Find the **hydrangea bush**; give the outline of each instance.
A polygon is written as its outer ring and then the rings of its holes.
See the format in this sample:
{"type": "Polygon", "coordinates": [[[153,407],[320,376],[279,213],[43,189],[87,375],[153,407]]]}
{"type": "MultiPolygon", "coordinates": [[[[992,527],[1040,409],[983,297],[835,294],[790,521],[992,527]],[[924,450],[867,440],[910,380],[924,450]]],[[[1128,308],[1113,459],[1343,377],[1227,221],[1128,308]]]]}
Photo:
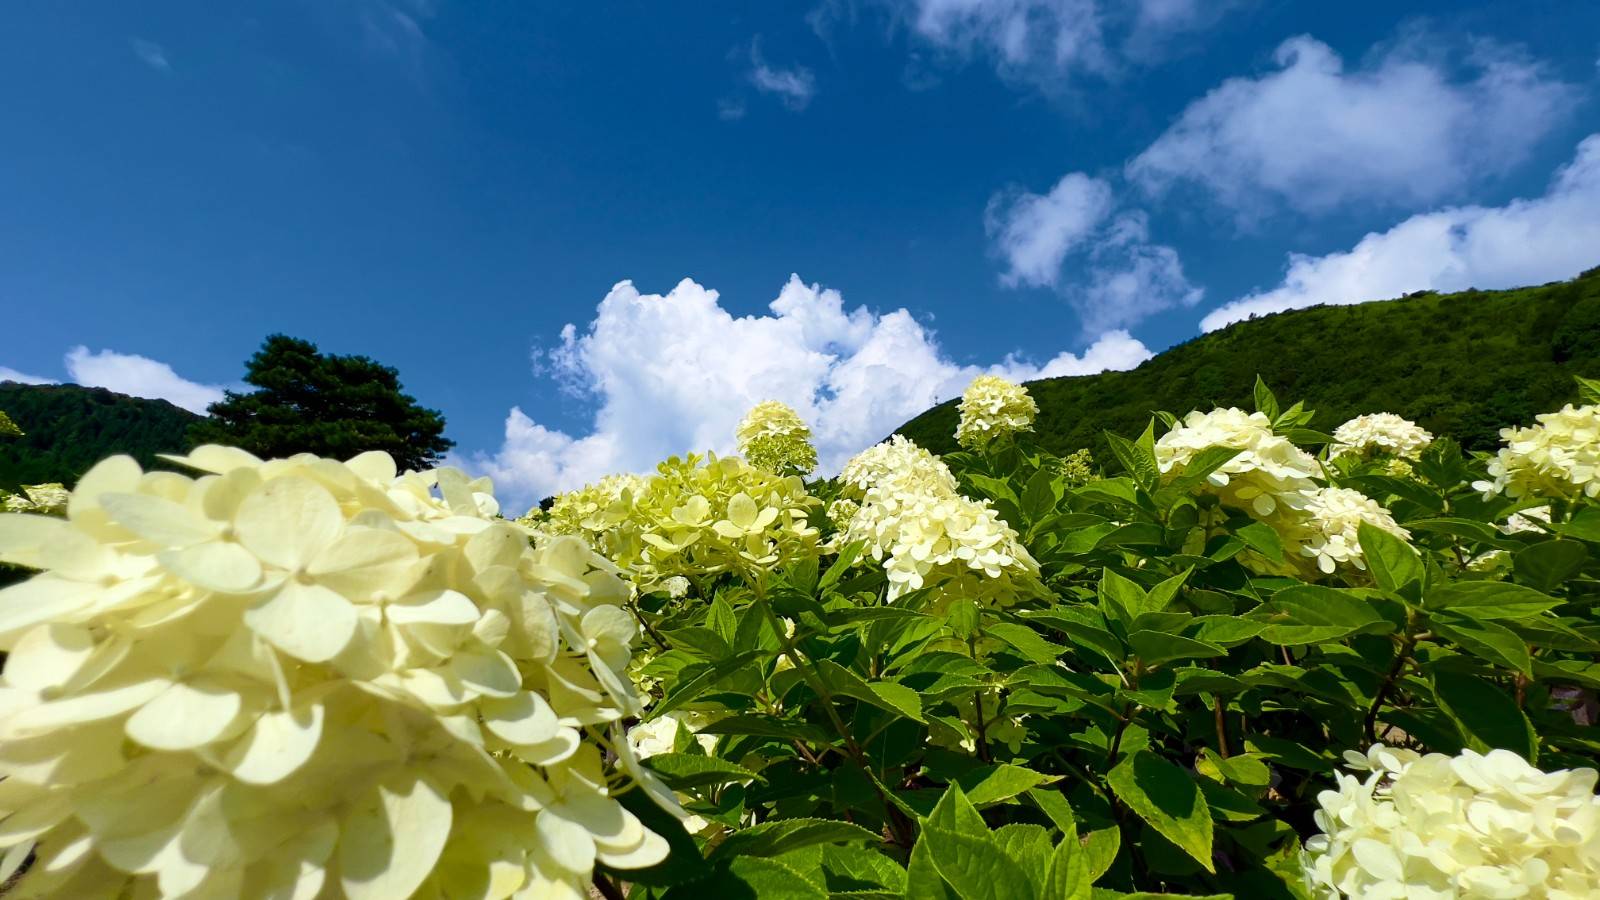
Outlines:
{"type": "MultiPolygon", "coordinates": [[[[371,459],[258,462],[217,448],[192,455],[199,480],[108,463],[77,486],[65,520],[0,517],[0,558],[42,572],[0,595],[0,645],[10,650],[0,717],[0,834],[37,895],[71,884],[251,897],[259,884],[290,886],[275,896],[578,897],[588,881],[606,898],[1267,898],[1560,898],[1600,891],[1600,802],[1595,796],[1600,677],[1600,505],[1589,496],[1600,393],[1583,382],[1577,405],[1508,435],[1504,453],[1467,455],[1447,435],[1387,444],[1313,430],[1314,414],[1257,386],[1256,409],[1159,413],[1141,436],[1106,435],[1109,456],[1051,456],[1019,428],[940,458],[899,437],[862,452],[836,478],[813,480],[738,456],[690,455],[570,493],[520,526],[495,517],[487,486],[455,473],[399,475],[371,459]]],[[[1375,414],[1368,431],[1401,434],[1375,414]]]]}

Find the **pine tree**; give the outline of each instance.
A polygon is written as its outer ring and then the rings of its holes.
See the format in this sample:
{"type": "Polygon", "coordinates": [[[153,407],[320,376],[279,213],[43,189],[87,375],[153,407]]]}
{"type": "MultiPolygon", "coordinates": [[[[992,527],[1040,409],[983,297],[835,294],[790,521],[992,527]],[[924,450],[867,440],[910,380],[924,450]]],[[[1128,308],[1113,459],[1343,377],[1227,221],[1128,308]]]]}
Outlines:
{"type": "Polygon", "coordinates": [[[455,442],[443,437],[445,421],[440,412],[422,407],[402,390],[397,371],[365,356],[323,354],[309,341],[273,334],[247,363],[246,382],[258,389],[250,393],[226,392],[225,399],[209,407],[210,417],[190,426],[190,444],[216,443],[234,445],[264,458],[307,452],[344,459],[369,450],[387,451],[402,470],[432,468],[455,442]]]}

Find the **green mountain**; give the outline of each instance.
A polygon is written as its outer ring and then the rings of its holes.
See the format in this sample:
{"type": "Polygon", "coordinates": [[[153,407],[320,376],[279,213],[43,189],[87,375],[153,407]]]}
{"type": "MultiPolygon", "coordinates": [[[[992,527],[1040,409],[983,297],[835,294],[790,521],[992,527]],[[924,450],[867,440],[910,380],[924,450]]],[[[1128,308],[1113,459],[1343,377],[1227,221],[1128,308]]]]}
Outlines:
{"type": "Polygon", "coordinates": [[[83,472],[104,457],[120,453],[132,455],[147,468],[156,464],[158,453],[182,453],[187,449],[186,430],[201,417],[163,400],[135,398],[104,389],[67,385],[28,385],[0,381],[0,406],[24,433],[22,437],[0,437],[0,489],[45,482],[74,483],[83,472]]]}
{"type": "MultiPolygon", "coordinates": [[[[1164,351],[1131,371],[1038,380],[1027,385],[1041,410],[1035,426],[1043,446],[1060,454],[1089,446],[1101,461],[1110,459],[1102,431],[1137,435],[1157,409],[1176,413],[1227,406],[1253,409],[1252,390],[1258,374],[1285,404],[1300,399],[1318,414],[1311,426],[1327,431],[1355,415],[1388,410],[1414,420],[1434,433],[1455,436],[1467,449],[1490,449],[1498,445],[1498,431],[1578,399],[1572,375],[1600,376],[1600,267],[1569,281],[1503,291],[1424,292],[1388,301],[1297,310],[1237,323],[1164,351]]],[[[956,400],[927,410],[897,431],[936,453],[955,450],[956,400]]]]}

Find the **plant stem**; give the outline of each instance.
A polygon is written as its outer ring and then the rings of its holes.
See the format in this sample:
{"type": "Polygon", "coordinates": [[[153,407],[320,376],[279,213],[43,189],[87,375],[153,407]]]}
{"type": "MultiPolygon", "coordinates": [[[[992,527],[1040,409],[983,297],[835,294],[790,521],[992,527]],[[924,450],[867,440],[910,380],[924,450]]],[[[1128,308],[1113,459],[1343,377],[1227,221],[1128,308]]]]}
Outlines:
{"type": "Polygon", "coordinates": [[[1411,633],[1412,619],[1408,617],[1407,627],[1390,668],[1375,694],[1373,701],[1365,716],[1363,730],[1369,745],[1377,742],[1376,723],[1383,704],[1407,665],[1415,648],[1418,638],[1411,633]]]}
{"type": "Polygon", "coordinates": [[[979,759],[986,763],[992,762],[992,756],[987,742],[982,699],[982,691],[974,692],[975,712],[976,748],[979,759]]]}
{"type": "Polygon", "coordinates": [[[629,605],[635,615],[651,638],[655,641],[661,650],[670,650],[671,646],[656,630],[634,600],[630,600],[629,605]]]}
{"type": "Polygon", "coordinates": [[[1230,756],[1226,729],[1224,704],[1220,695],[1214,695],[1213,702],[1214,721],[1220,756],[1225,759],[1230,756]]]}
{"type": "Polygon", "coordinates": [[[603,876],[597,873],[593,876],[593,882],[596,888],[602,896],[608,900],[625,900],[625,896],[617,886],[613,884],[603,876]]]}
{"type": "MultiPolygon", "coordinates": [[[[834,697],[820,671],[807,656],[801,654],[795,641],[788,635],[776,613],[766,601],[764,584],[757,578],[755,585],[758,603],[788,656],[817,695],[830,722],[845,744],[850,758],[876,787],[867,756],[839,715],[834,697]]],[[[889,827],[896,843],[910,848],[912,841],[908,823],[887,796],[882,796],[889,827]]]]}

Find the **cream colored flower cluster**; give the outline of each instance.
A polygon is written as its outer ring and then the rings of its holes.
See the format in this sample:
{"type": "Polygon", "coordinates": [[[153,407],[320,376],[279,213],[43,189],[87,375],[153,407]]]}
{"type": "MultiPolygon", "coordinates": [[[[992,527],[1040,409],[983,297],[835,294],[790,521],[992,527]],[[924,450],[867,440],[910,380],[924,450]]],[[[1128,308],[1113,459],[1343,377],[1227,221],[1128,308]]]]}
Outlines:
{"type": "Polygon", "coordinates": [[[1488,494],[1501,493],[1513,498],[1528,496],[1568,499],[1600,496],[1600,406],[1589,405],[1578,407],[1568,404],[1559,411],[1537,416],[1538,424],[1530,427],[1501,429],[1500,435],[1505,445],[1488,465],[1490,480],[1473,485],[1488,494]]]}
{"type": "Polygon", "coordinates": [[[571,508],[590,510],[582,518],[553,511],[545,529],[551,533],[586,533],[640,590],[666,589],[679,581],[735,570],[750,577],[817,554],[821,533],[809,523],[809,511],[821,503],[808,494],[799,476],[781,476],[756,468],[741,458],[691,455],[662,462],[654,475],[641,479],[623,475],[573,493],[584,499],[571,501],[571,508]]]}
{"type": "Polygon", "coordinates": [[[69,493],[61,482],[21,486],[24,493],[18,494],[0,491],[0,512],[15,513],[31,513],[41,515],[59,516],[65,514],[69,497],[69,493]]]}
{"type": "Polygon", "coordinates": [[[1316,459],[1284,437],[1274,434],[1270,418],[1261,413],[1245,413],[1235,407],[1204,412],[1194,411],[1154,443],[1159,470],[1167,477],[1178,477],[1193,458],[1206,448],[1219,447],[1241,450],[1231,460],[1208,476],[1206,490],[1217,495],[1225,504],[1264,517],[1272,516],[1286,506],[1293,508],[1304,504],[1303,492],[1315,488],[1314,479],[1321,473],[1316,459]]]}
{"type": "Polygon", "coordinates": [[[1338,426],[1333,433],[1337,443],[1332,448],[1332,455],[1351,454],[1362,457],[1388,456],[1403,459],[1416,460],[1433,441],[1433,435],[1413,422],[1393,413],[1378,413],[1358,416],[1338,426]]]}
{"type": "Polygon", "coordinates": [[[964,596],[1005,605],[1036,593],[1038,566],[1014,532],[986,502],[975,501],[958,493],[956,479],[941,460],[899,435],[888,441],[868,449],[847,464],[841,477],[845,499],[857,504],[847,525],[834,537],[837,544],[863,541],[872,557],[882,563],[889,580],[889,600],[923,587],[939,586],[941,599],[964,596]]]}
{"type": "Polygon", "coordinates": [[[603,763],[608,749],[664,804],[674,802],[628,750],[621,723],[641,708],[626,676],[638,625],[622,605],[627,587],[581,539],[560,537],[534,550],[522,528],[495,516],[487,485],[449,469],[400,475],[387,454],[369,452],[343,463],[308,455],[264,462],[242,451],[204,446],[180,461],[205,475],[145,472],[129,457],[112,457],[86,473],[70,497],[66,519],[0,515],[0,561],[43,570],[0,594],[0,647],[9,653],[0,682],[0,838],[14,866],[31,846],[36,855],[18,896],[346,897],[361,900],[451,896],[584,898],[596,861],[626,869],[663,859],[667,845],[613,799],[619,780],[603,763]]]}
{"type": "Polygon", "coordinates": [[[1597,771],[1589,768],[1543,773],[1513,752],[1498,749],[1482,755],[1467,749],[1455,757],[1389,748],[1376,744],[1366,754],[1347,752],[1349,768],[1368,773],[1363,777],[1338,773],[1338,789],[1321,792],[1315,820],[1322,833],[1306,841],[1306,877],[1318,898],[1427,898],[1439,900],[1577,900],[1600,897],[1600,798],[1595,795],[1597,771]]]}
{"type": "Polygon", "coordinates": [[[1366,565],[1358,538],[1359,526],[1365,522],[1405,540],[1410,540],[1410,532],[1398,525],[1388,510],[1358,491],[1335,487],[1323,487],[1308,492],[1286,535],[1292,543],[1297,544],[1301,555],[1314,562],[1318,570],[1325,574],[1333,574],[1341,564],[1365,571],[1366,565]]]}
{"type": "Polygon", "coordinates": [[[961,445],[970,449],[981,449],[996,440],[1012,436],[1019,432],[1032,430],[1038,407],[1026,389],[1003,378],[992,375],[980,375],[971,382],[965,391],[959,404],[960,416],[956,436],[961,445]]]}
{"type": "Polygon", "coordinates": [[[1094,459],[1090,449],[1082,448],[1058,460],[1056,464],[1056,470],[1069,486],[1081,486],[1095,479],[1094,459]]]}
{"type": "Polygon", "coordinates": [[[19,437],[25,435],[22,430],[4,411],[0,411],[0,437],[19,437]]]}
{"type": "Polygon", "coordinates": [[[739,452],[753,467],[779,475],[807,475],[817,467],[817,453],[810,441],[811,430],[792,408],[778,401],[765,401],[752,408],[738,426],[736,432],[739,452]]]}
{"type": "Polygon", "coordinates": [[[528,524],[547,533],[581,535],[594,538],[607,534],[628,518],[635,498],[642,494],[647,484],[646,477],[630,474],[615,474],[604,477],[597,482],[556,496],[546,516],[541,520],[532,520],[528,524]]]}

